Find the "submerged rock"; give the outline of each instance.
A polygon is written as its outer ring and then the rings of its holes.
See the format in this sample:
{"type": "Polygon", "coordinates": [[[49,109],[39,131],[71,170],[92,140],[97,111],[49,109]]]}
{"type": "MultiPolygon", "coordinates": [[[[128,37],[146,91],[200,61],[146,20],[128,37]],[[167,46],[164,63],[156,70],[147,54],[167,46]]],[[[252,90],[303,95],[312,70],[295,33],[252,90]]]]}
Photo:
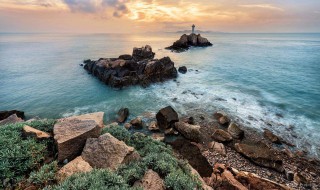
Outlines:
{"type": "Polygon", "coordinates": [[[184,34],[180,37],[181,38],[172,44],[174,45],[164,48],[177,52],[182,52],[188,50],[190,46],[201,47],[212,46],[212,42],[211,44],[206,38],[201,37],[201,35],[199,34],[197,35],[193,33],[189,35],[184,34]]]}
{"type": "Polygon", "coordinates": [[[168,79],[177,78],[177,70],[174,66],[174,64],[169,57],[165,57],[160,59],[154,59],[155,54],[150,46],[146,45],[145,47],[139,48],[134,48],[132,56],[126,55],[122,55],[117,58],[101,58],[95,61],[86,60],[84,68],[90,73],[98,78],[103,82],[108,85],[117,88],[121,88],[125,86],[136,85],[140,84],[145,87],[155,82],[162,82],[168,79]]]}

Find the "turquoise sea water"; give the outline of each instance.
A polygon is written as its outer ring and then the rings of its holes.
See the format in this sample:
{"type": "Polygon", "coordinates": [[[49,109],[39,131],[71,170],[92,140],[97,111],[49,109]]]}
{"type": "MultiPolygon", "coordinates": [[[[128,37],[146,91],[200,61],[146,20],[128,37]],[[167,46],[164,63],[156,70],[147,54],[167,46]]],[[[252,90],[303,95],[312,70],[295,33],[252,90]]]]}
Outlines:
{"type": "Polygon", "coordinates": [[[306,148],[314,155],[319,155],[320,140],[320,34],[204,34],[215,46],[207,48],[193,48],[186,52],[178,54],[163,49],[181,36],[178,34],[144,34],[136,35],[96,34],[0,34],[0,110],[16,109],[23,110],[29,118],[37,116],[44,118],[54,118],[96,111],[105,111],[107,121],[113,119],[118,109],[124,106],[129,108],[132,116],[139,115],[145,112],[155,112],[164,106],[171,105],[181,114],[189,113],[196,108],[201,108],[208,111],[221,110],[236,116],[243,125],[259,129],[270,128],[277,134],[295,143],[299,147],[306,148]],[[131,53],[133,47],[139,47],[147,44],[151,45],[157,57],[170,56],[177,66],[186,65],[191,71],[184,75],[180,74],[176,82],[170,81],[160,84],[155,84],[145,89],[138,86],[130,87],[120,90],[112,89],[90,75],[79,65],[85,58],[96,59],[103,57],[117,57],[121,54],[131,53]],[[255,120],[250,119],[251,115],[255,120]]]}

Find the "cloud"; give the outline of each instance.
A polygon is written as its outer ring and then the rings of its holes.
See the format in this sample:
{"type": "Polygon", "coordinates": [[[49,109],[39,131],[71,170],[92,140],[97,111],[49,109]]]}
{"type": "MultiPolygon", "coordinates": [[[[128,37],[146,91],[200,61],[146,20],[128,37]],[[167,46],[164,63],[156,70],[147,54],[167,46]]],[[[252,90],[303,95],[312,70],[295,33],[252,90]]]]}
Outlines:
{"type": "Polygon", "coordinates": [[[255,8],[266,9],[280,11],[284,11],[284,9],[280,8],[270,4],[248,4],[246,5],[239,5],[240,7],[251,8],[255,8]]]}
{"type": "Polygon", "coordinates": [[[63,0],[65,4],[69,7],[70,10],[74,12],[95,13],[102,13],[109,12],[109,11],[113,12],[113,16],[117,17],[121,17],[126,14],[129,13],[129,9],[127,8],[126,4],[129,0],[63,0]]]}

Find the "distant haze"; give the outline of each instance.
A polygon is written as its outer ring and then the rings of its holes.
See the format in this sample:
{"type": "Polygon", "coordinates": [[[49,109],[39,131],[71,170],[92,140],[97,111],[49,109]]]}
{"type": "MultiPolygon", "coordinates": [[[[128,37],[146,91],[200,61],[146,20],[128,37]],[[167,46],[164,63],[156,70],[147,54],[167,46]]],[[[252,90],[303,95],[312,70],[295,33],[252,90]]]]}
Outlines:
{"type": "Polygon", "coordinates": [[[192,24],[195,24],[197,30],[206,31],[241,32],[320,32],[320,0],[297,1],[291,0],[227,0],[126,0],[14,0],[0,0],[0,32],[51,32],[92,33],[130,33],[153,32],[172,32],[190,30],[192,24]]]}

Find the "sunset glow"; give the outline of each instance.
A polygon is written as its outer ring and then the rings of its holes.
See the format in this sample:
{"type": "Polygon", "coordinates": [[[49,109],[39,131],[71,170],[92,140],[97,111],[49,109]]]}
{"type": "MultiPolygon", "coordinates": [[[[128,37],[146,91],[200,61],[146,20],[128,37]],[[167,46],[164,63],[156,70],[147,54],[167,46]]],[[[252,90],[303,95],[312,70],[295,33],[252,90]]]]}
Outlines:
{"type": "Polygon", "coordinates": [[[287,0],[282,1],[248,0],[239,1],[233,0],[229,1],[215,0],[181,0],[177,1],[161,0],[53,0],[28,0],[24,1],[16,0],[0,0],[0,32],[77,32],[81,33],[94,32],[114,33],[149,32],[185,30],[191,23],[197,23],[198,29],[205,30],[232,32],[320,32],[320,2],[315,0],[306,1],[300,3],[287,0]]]}

